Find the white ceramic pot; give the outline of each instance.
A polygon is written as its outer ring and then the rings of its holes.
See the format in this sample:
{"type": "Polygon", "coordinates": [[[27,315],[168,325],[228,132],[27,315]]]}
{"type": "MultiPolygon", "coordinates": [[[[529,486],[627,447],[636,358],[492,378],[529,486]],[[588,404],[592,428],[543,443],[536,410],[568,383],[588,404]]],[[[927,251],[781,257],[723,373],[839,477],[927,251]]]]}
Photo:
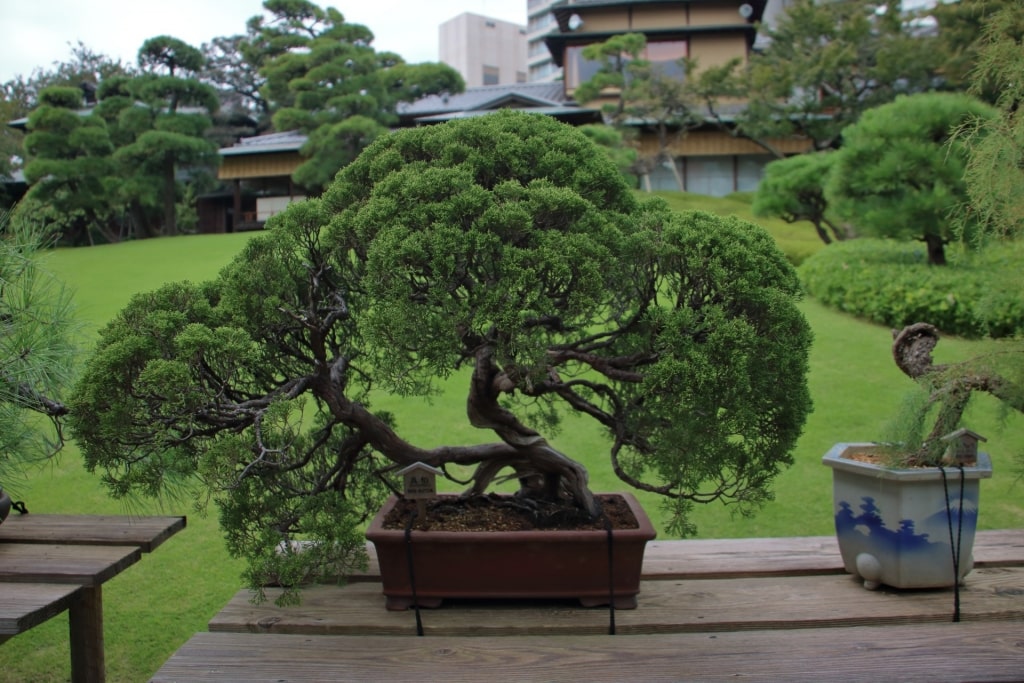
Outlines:
{"type": "Polygon", "coordinates": [[[866,588],[874,589],[884,584],[896,588],[932,588],[953,586],[971,571],[973,566],[972,551],[977,523],[980,479],[992,477],[992,465],[987,453],[979,453],[976,466],[964,467],[962,477],[958,467],[928,468],[893,469],[844,457],[847,452],[871,450],[878,447],[868,443],[838,443],[824,456],[823,463],[833,469],[835,527],[845,569],[863,580],[866,588]]]}

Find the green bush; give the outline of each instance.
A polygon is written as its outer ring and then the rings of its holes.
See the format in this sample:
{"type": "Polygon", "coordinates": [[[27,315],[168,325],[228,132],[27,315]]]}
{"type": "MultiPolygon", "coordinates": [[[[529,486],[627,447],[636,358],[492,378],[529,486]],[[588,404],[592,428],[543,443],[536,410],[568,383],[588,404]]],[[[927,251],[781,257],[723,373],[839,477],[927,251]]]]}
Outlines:
{"type": "Polygon", "coordinates": [[[1024,333],[1024,298],[1019,274],[1024,263],[1024,242],[1001,243],[976,252],[951,253],[948,267],[928,266],[925,246],[918,244],[866,238],[830,245],[803,262],[799,271],[807,292],[824,304],[850,314],[896,328],[917,322],[929,322],[948,334],[972,338],[987,336],[1006,337],[1024,333]]]}

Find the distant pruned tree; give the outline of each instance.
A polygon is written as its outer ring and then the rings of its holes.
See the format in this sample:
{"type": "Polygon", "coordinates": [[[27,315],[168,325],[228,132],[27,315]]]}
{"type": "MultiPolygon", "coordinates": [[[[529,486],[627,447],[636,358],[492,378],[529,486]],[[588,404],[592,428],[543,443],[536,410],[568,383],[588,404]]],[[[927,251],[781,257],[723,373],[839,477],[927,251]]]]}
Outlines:
{"type": "Polygon", "coordinates": [[[922,241],[926,246],[928,262],[933,265],[946,265],[945,246],[951,242],[971,238],[971,231],[984,227],[972,220],[967,226],[968,232],[957,232],[952,214],[968,197],[964,178],[967,156],[963,142],[955,140],[954,131],[967,122],[993,119],[997,112],[982,101],[963,93],[922,93],[899,97],[893,102],[865,112],[859,121],[843,131],[843,145],[837,156],[826,190],[829,203],[839,217],[852,223],[858,231],[868,235],[922,241]]]}
{"type": "Polygon", "coordinates": [[[638,169],[647,189],[650,189],[649,170],[657,164],[663,164],[672,171],[678,190],[684,190],[683,179],[676,166],[670,148],[673,141],[703,122],[699,101],[692,91],[690,73],[697,67],[694,60],[682,58],[672,65],[670,70],[645,58],[647,39],[642,33],[629,33],[613,36],[604,42],[588,45],[583,51],[584,58],[599,65],[595,74],[575,89],[574,98],[586,105],[612,94],[611,100],[601,105],[606,121],[624,130],[645,127],[653,130],[658,144],[657,151],[647,158],[639,160],[644,163],[638,169]]]}
{"type": "Polygon", "coordinates": [[[93,230],[99,233],[108,241],[118,241],[120,232],[111,223],[110,216],[113,209],[108,189],[117,170],[111,156],[114,150],[106,124],[99,116],[82,113],[82,91],[74,87],[50,87],[40,93],[40,103],[29,117],[25,148],[28,160],[24,170],[26,180],[30,186],[21,211],[37,211],[36,205],[48,208],[57,230],[63,231],[74,244],[92,243],[93,230]]]}
{"type": "Polygon", "coordinates": [[[136,224],[138,237],[178,234],[177,201],[181,190],[178,175],[180,170],[213,166],[217,163],[217,146],[204,136],[212,125],[211,116],[219,106],[216,90],[197,79],[205,61],[199,50],[178,39],[168,36],[159,36],[145,41],[139,51],[139,64],[146,70],[141,75],[109,85],[100,91],[104,98],[112,98],[110,107],[102,110],[117,121],[119,147],[113,157],[123,165],[122,173],[132,181],[122,188],[128,202],[159,210],[159,224],[153,225],[145,211],[138,212],[142,221],[136,224]]]}
{"type": "Polygon", "coordinates": [[[363,148],[398,122],[397,105],[431,94],[463,91],[463,78],[451,67],[439,63],[407,64],[398,54],[377,51],[371,46],[375,36],[365,25],[349,23],[335,7],[323,8],[306,0],[265,0],[264,7],[269,15],[250,18],[248,38],[239,45],[251,63],[259,64],[259,73],[265,80],[260,92],[272,109],[275,130],[299,130],[309,136],[300,153],[307,159],[294,174],[295,182],[315,192],[322,190],[342,167],[351,162],[363,148]]]}
{"type": "Polygon", "coordinates": [[[778,217],[790,223],[806,221],[812,222],[820,239],[826,244],[832,243],[833,239],[841,241],[847,238],[846,231],[829,217],[828,204],[825,194],[825,186],[836,158],[834,153],[822,152],[802,154],[771,162],[766,167],[752,204],[753,213],[758,216],[778,217]]]}

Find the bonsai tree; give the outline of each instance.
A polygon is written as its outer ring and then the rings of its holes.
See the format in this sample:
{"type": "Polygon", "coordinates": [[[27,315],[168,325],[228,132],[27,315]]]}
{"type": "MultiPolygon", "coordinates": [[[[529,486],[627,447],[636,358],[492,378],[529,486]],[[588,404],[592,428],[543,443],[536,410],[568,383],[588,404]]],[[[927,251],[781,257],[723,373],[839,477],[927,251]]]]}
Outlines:
{"type": "Polygon", "coordinates": [[[175,283],[136,297],[105,329],[72,399],[72,425],[89,469],[100,469],[115,495],[161,492],[192,479],[217,503],[231,551],[248,557],[251,583],[297,585],[319,572],[342,573],[363,557],[362,525],[388,493],[379,475],[418,461],[447,470],[468,465],[470,495],[486,490],[504,472],[518,478],[521,496],[555,499],[598,516],[586,468],[544,436],[571,412],[591,418],[607,434],[610,466],[626,484],[667,497],[676,531],[687,529],[686,512],[694,502],[735,501],[745,509],[768,498],[773,477],[786,465],[810,407],[806,375],[811,332],[796,304],[801,290],[795,272],[767,234],[750,223],[703,213],[673,214],[660,199],[640,204],[606,154],[575,129],[543,116],[504,111],[441,125],[404,130],[379,138],[339,175],[322,197],[294,204],[275,218],[212,283],[175,283]],[[426,446],[404,439],[391,415],[372,406],[382,392],[422,405],[448,380],[465,385],[466,419],[492,437],[479,443],[426,446]],[[308,540],[302,553],[291,551],[298,539],[308,540]]]}
{"type": "Polygon", "coordinates": [[[45,244],[41,228],[29,222],[26,216],[12,219],[8,212],[0,212],[0,486],[9,486],[24,474],[26,466],[56,453],[63,444],[62,418],[68,410],[60,400],[62,391],[70,382],[75,356],[74,336],[76,331],[70,296],[57,279],[43,268],[38,254],[45,244]]]}
{"type": "Polygon", "coordinates": [[[953,432],[961,425],[963,415],[974,392],[989,393],[1009,409],[1024,413],[1024,387],[1019,378],[1024,376],[1024,349],[1019,340],[992,341],[993,347],[986,352],[957,363],[940,365],[933,363],[932,352],[939,340],[938,329],[927,323],[915,323],[893,333],[893,355],[898,368],[917,382],[921,391],[908,397],[906,417],[897,420],[894,429],[902,430],[893,435],[898,442],[921,444],[918,448],[900,449],[902,464],[908,466],[949,464],[944,462],[946,448],[942,438],[953,432]],[[930,415],[932,426],[924,433],[930,415]]]}

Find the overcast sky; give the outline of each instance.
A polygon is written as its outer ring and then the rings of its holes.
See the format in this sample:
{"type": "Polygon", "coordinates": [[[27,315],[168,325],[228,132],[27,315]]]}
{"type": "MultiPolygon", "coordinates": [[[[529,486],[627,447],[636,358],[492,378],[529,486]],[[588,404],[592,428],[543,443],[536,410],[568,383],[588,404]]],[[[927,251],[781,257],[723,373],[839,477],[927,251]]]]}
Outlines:
{"type": "MultiPolygon", "coordinates": [[[[0,0],[0,84],[18,75],[29,76],[36,67],[50,69],[53,64],[71,60],[70,46],[80,41],[94,51],[134,64],[137,51],[146,39],[159,35],[171,35],[197,47],[215,37],[244,33],[247,19],[262,12],[262,0],[0,0]]],[[[526,0],[324,0],[316,3],[322,7],[335,6],[350,22],[364,24],[377,36],[373,46],[378,50],[395,52],[411,63],[438,60],[438,25],[464,12],[470,12],[526,25],[526,0]]]]}

